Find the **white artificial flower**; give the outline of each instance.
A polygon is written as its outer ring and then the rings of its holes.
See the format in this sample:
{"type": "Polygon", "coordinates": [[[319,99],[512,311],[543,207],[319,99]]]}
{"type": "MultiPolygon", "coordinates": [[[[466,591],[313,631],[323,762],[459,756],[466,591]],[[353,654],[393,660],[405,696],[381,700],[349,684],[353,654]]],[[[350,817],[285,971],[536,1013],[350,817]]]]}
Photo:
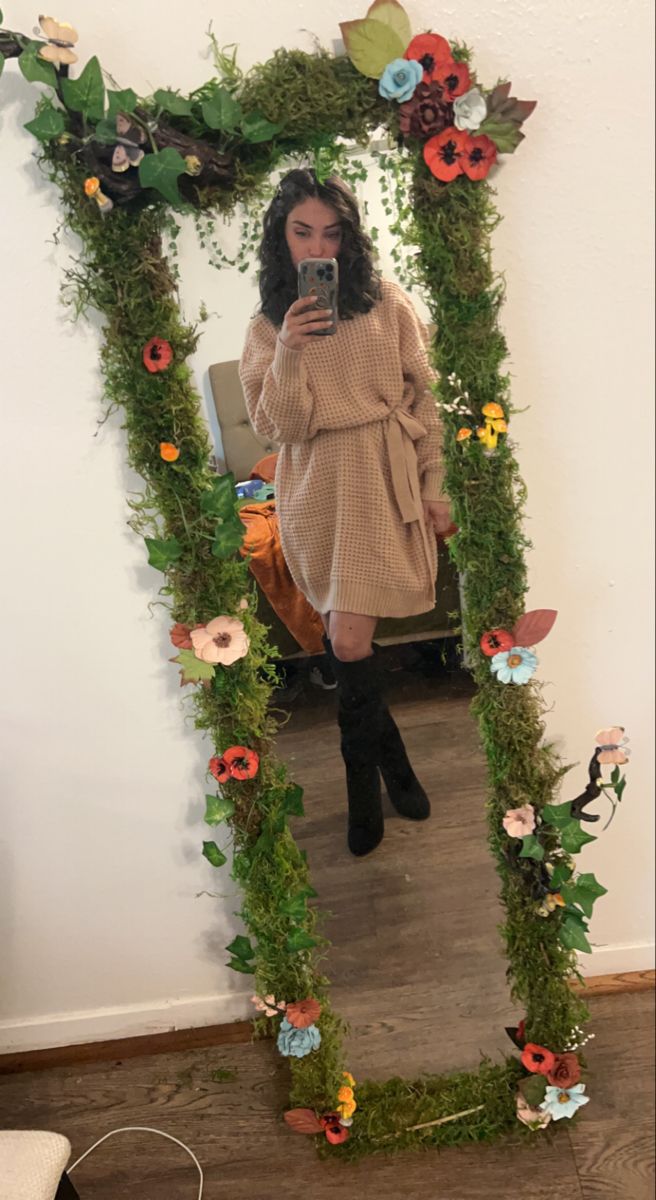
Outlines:
{"type": "Polygon", "coordinates": [[[487,116],[487,102],[478,88],[472,88],[462,96],[455,99],[453,103],[454,111],[454,123],[457,129],[461,130],[476,131],[487,116]]]}

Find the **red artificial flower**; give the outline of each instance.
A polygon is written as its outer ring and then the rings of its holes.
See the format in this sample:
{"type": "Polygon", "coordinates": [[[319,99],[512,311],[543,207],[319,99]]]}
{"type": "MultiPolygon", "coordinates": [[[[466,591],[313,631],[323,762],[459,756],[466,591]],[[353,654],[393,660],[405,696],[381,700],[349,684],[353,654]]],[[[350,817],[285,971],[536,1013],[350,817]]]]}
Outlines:
{"type": "Polygon", "coordinates": [[[256,774],[259,766],[259,756],[255,751],[243,746],[233,746],[224,752],[223,759],[228,768],[231,777],[240,780],[252,779],[256,774]]]}
{"type": "Polygon", "coordinates": [[[450,182],[463,172],[462,162],[470,136],[464,131],[459,130],[451,126],[431,138],[423,145],[423,157],[432,174],[439,180],[443,182],[450,182]]]}
{"type": "Polygon", "coordinates": [[[548,1072],[547,1077],[548,1083],[565,1091],[579,1082],[581,1074],[580,1064],[576,1054],[572,1052],[566,1052],[555,1056],[555,1064],[552,1070],[548,1072]]]}
{"type": "Polygon", "coordinates": [[[521,1055],[521,1062],[530,1072],[537,1073],[545,1076],[552,1072],[556,1063],[556,1056],[549,1050],[543,1047],[533,1043],[527,1043],[521,1055]]]}
{"type": "Polygon", "coordinates": [[[143,362],[149,372],[154,373],[164,371],[169,365],[173,357],[173,351],[169,342],[164,339],[153,337],[146,344],[143,348],[143,362]]]}
{"type": "Polygon", "coordinates": [[[344,1143],[350,1136],[348,1128],[343,1126],[339,1123],[339,1117],[336,1117],[335,1123],[326,1124],[325,1129],[325,1135],[330,1144],[336,1145],[344,1143]]]}
{"type": "Polygon", "coordinates": [[[461,170],[472,180],[479,180],[486,177],[492,165],[496,162],[497,154],[497,148],[494,142],[484,134],[468,137],[464,152],[461,159],[461,170]]]}
{"type": "Polygon", "coordinates": [[[340,1119],[340,1114],[336,1112],[331,1112],[323,1115],[319,1118],[321,1125],[324,1130],[330,1125],[338,1124],[340,1119]]]}
{"type": "Polygon", "coordinates": [[[470,73],[466,63],[458,63],[451,61],[434,70],[432,78],[441,86],[445,100],[452,101],[458,97],[463,95],[469,90],[471,83],[470,73]]]}
{"type": "Polygon", "coordinates": [[[321,1004],[312,998],[288,1004],[285,1012],[285,1016],[289,1023],[298,1028],[307,1028],[318,1020],[321,1013],[321,1004]]]}
{"type": "Polygon", "coordinates": [[[500,652],[505,651],[509,651],[515,644],[512,636],[508,631],[501,629],[495,629],[491,631],[484,633],[480,640],[480,645],[481,649],[485,655],[491,657],[500,652]]]}
{"type": "Polygon", "coordinates": [[[192,642],[190,636],[190,627],[177,621],[170,630],[170,639],[173,645],[180,649],[192,649],[192,642]]]}
{"type": "Polygon", "coordinates": [[[516,1030],[516,1036],[518,1041],[525,1042],[525,1031],[526,1019],[522,1018],[519,1023],[516,1030]]]}
{"type": "Polygon", "coordinates": [[[220,784],[225,783],[230,777],[231,772],[229,766],[225,761],[223,757],[213,756],[209,761],[209,768],[212,774],[220,784]]]}
{"type": "Polygon", "coordinates": [[[416,35],[408,45],[403,57],[408,60],[418,60],[424,70],[423,82],[428,83],[436,77],[436,72],[441,68],[448,65],[453,65],[453,60],[450,45],[444,37],[431,33],[416,35]]]}

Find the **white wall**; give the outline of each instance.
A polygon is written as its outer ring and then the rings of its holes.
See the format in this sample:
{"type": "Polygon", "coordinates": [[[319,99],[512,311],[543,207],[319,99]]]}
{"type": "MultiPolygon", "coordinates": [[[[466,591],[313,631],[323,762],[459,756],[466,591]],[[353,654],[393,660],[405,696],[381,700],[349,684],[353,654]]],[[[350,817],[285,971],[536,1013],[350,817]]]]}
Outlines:
{"type": "MultiPolygon", "coordinates": [[[[97,329],[68,323],[57,298],[61,274],[76,246],[64,236],[57,248],[50,242],[58,217],[56,192],[38,175],[24,122],[32,117],[34,91],[11,64],[0,81],[1,281],[4,560],[3,817],[0,829],[1,1049],[36,1047],[234,1019],[248,1014],[248,983],[225,968],[223,948],[237,930],[239,900],[225,871],[218,877],[199,855],[208,744],[187,723],[169,652],[166,613],[146,608],[162,578],[146,565],[142,542],[127,528],[126,492],[140,485],[124,468],[124,436],[115,417],[94,436],[100,412],[97,329]],[[221,889],[220,899],[196,895],[204,889],[221,889]]],[[[531,604],[560,608],[559,621],[539,653],[550,711],[547,727],[569,761],[581,761],[566,794],[582,787],[594,732],[603,723],[625,723],[634,751],[625,800],[610,829],[580,859],[610,890],[598,904],[592,932],[598,949],[583,965],[589,973],[650,967],[653,953],[651,822],[650,600],[651,405],[648,298],[651,226],[647,0],[617,8],[606,0],[581,13],[563,0],[482,6],[466,0],[442,9],[439,32],[471,43],[482,82],[510,75],[517,96],[540,99],[523,144],[495,175],[504,221],[495,236],[495,265],[507,274],[508,298],[504,313],[516,405],[531,407],[512,424],[529,493],[531,604]]],[[[96,53],[117,82],[141,92],[168,85],[189,91],[211,75],[205,36],[215,6],[195,0],[185,6],[183,50],[176,34],[179,6],[116,0],[109,6],[70,0],[64,16],[79,29],[81,59],[96,53]]],[[[240,355],[245,321],[258,296],[252,279],[208,269],[189,229],[182,236],[185,313],[193,320],[201,299],[215,312],[193,363],[205,399],[209,363],[240,355]]],[[[307,26],[331,49],[341,20],[365,14],[330,1],[310,12],[290,0],[277,4],[274,29],[270,5],[224,11],[215,31],[223,45],[237,41],[241,66],[264,60],[281,44],[313,50],[307,26]]],[[[6,4],[5,24],[28,32],[35,18],[31,4],[6,4]]],[[[415,32],[435,25],[435,6],[407,0],[415,32]]],[[[235,230],[224,230],[226,253],[235,248],[235,230]]]]}

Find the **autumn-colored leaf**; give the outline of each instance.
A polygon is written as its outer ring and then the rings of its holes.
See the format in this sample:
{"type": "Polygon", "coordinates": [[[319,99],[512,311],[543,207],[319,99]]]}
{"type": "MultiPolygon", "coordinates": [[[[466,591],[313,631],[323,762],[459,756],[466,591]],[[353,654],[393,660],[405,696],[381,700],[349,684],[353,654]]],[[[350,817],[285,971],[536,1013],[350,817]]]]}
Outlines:
{"type": "Polygon", "coordinates": [[[192,642],[190,636],[190,627],[180,622],[176,622],[170,631],[170,638],[173,645],[180,649],[192,649],[192,642]]]}
{"type": "Polygon", "coordinates": [[[284,1120],[295,1132],[305,1134],[314,1134],[323,1132],[323,1126],[313,1110],[308,1108],[296,1108],[298,1109],[289,1110],[284,1113],[284,1120]]]}
{"type": "Polygon", "coordinates": [[[182,649],[179,655],[169,660],[179,664],[181,668],[181,679],[180,686],[212,679],[215,673],[214,666],[197,658],[192,650],[182,649]]]}
{"type": "Polygon", "coordinates": [[[557,610],[545,609],[538,609],[529,612],[520,617],[512,632],[513,639],[516,646],[527,647],[533,646],[545,638],[552,628],[557,616],[557,610]]]}

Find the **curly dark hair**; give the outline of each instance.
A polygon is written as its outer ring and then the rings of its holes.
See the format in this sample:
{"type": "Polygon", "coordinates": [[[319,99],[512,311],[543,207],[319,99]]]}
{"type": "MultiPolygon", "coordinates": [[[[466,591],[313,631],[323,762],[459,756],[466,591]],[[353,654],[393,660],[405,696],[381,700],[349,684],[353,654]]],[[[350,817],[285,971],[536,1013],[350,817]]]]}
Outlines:
{"type": "Polygon", "coordinates": [[[341,221],[342,237],[337,259],[339,266],[338,315],[340,319],[352,319],[355,314],[368,312],[381,297],[380,276],[372,261],[373,243],[362,227],[357,200],[345,183],[336,176],[329,176],[323,184],[319,182],[313,169],[299,168],[290,171],[283,177],[263,219],[263,234],[259,252],[261,267],[259,276],[260,310],[277,327],[281,326],[288,308],[298,296],[298,279],[285,236],[286,219],[290,211],[309,197],[317,198],[335,208],[341,221]]]}

